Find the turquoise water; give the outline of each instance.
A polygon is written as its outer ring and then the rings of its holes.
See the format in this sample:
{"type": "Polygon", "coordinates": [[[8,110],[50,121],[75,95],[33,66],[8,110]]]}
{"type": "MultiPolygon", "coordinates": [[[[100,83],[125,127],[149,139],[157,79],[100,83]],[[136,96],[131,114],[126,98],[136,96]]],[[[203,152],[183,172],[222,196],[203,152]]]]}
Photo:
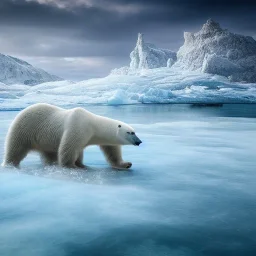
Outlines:
{"type": "MultiPolygon", "coordinates": [[[[256,154],[256,105],[233,104],[220,107],[202,107],[187,105],[167,105],[111,106],[86,106],[87,109],[95,113],[122,120],[132,125],[143,142],[140,147],[127,146],[123,148],[124,159],[133,163],[132,170],[119,172],[111,169],[105,161],[98,147],[90,147],[85,152],[84,161],[89,167],[88,171],[65,170],[58,167],[43,167],[37,154],[32,153],[23,161],[20,170],[0,168],[0,255],[39,256],[51,255],[62,256],[77,255],[146,256],[157,255],[161,256],[178,255],[256,255],[256,154]]],[[[0,116],[0,162],[3,157],[3,145],[8,126],[18,112],[12,111],[1,111],[0,116]]]]}

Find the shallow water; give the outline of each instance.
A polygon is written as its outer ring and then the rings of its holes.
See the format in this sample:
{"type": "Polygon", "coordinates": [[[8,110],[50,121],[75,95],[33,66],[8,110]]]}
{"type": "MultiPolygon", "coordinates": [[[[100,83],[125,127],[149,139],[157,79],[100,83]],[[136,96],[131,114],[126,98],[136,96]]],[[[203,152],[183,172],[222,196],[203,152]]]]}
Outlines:
{"type": "MultiPolygon", "coordinates": [[[[114,171],[106,163],[98,147],[91,147],[86,150],[84,162],[89,166],[88,171],[67,170],[56,167],[43,167],[37,154],[31,154],[23,161],[19,172],[12,169],[0,168],[0,255],[38,256],[53,255],[59,256],[78,255],[144,256],[195,255],[256,255],[256,167],[256,105],[245,105],[239,104],[220,107],[199,107],[188,105],[173,105],[101,106],[88,106],[87,109],[95,113],[122,120],[132,125],[144,143],[139,147],[127,146],[123,148],[124,159],[134,163],[131,171],[114,171]]],[[[3,143],[10,122],[18,112],[2,112],[0,114],[0,162],[3,157],[3,143]]]]}

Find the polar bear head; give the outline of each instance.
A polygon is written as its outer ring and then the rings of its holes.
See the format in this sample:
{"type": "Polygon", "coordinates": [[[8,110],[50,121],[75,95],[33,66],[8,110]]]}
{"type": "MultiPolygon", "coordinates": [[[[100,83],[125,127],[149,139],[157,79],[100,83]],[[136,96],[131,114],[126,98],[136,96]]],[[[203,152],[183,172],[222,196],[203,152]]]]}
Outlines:
{"type": "Polygon", "coordinates": [[[120,122],[117,125],[117,133],[116,135],[118,139],[122,145],[132,145],[139,146],[142,142],[137,136],[135,133],[134,129],[130,126],[124,123],[120,122]]]}

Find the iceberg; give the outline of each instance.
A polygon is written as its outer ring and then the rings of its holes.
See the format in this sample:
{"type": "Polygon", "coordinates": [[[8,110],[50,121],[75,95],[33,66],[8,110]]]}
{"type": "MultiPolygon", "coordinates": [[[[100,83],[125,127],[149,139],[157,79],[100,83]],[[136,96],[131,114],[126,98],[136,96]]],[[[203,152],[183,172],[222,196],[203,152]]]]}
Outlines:
{"type": "Polygon", "coordinates": [[[117,75],[136,74],[136,72],[145,69],[153,69],[163,67],[170,67],[174,64],[177,59],[176,52],[166,49],[162,49],[157,47],[153,44],[149,43],[146,43],[144,39],[144,35],[141,33],[139,33],[136,45],[134,49],[130,54],[130,57],[131,61],[129,67],[127,66],[115,69],[111,71],[111,74],[117,75]]]}
{"type": "Polygon", "coordinates": [[[139,33],[137,43],[135,48],[130,54],[131,61],[130,66],[131,69],[150,69],[162,67],[166,67],[167,66],[167,62],[170,58],[173,62],[176,61],[176,53],[172,51],[165,49],[158,48],[154,45],[153,44],[145,43],[144,39],[143,34],[139,33]]]}
{"type": "Polygon", "coordinates": [[[217,74],[222,76],[226,76],[227,77],[234,73],[243,71],[242,70],[242,68],[227,59],[227,58],[219,56],[215,54],[210,54],[205,56],[204,61],[202,67],[202,72],[207,73],[217,74]]]}
{"type": "Polygon", "coordinates": [[[256,83],[256,42],[252,37],[235,34],[221,28],[219,24],[211,19],[209,19],[199,32],[193,33],[185,32],[184,37],[185,41],[184,44],[177,53],[177,62],[172,66],[184,70],[197,71],[225,76],[229,78],[230,81],[239,82],[256,83]]]}

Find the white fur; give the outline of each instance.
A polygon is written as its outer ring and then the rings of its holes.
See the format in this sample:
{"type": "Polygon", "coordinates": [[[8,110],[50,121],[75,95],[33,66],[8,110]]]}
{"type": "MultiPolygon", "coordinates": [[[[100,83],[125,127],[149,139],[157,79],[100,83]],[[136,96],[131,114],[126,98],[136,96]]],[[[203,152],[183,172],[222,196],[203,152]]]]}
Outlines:
{"type": "Polygon", "coordinates": [[[111,165],[116,168],[129,168],[133,164],[123,161],[121,151],[121,145],[128,145],[134,143],[127,136],[127,132],[134,132],[133,128],[126,124],[120,121],[96,115],[82,108],[76,108],[67,110],[51,105],[42,103],[33,105],[25,109],[19,113],[12,123],[7,135],[5,147],[5,155],[3,165],[13,165],[18,167],[20,163],[25,157],[29,151],[34,150],[39,151],[46,164],[52,164],[56,162],[61,166],[69,167],[73,168],[78,167],[84,167],[83,162],[83,152],[84,148],[90,145],[100,145],[101,148],[106,158],[111,165]]]}

